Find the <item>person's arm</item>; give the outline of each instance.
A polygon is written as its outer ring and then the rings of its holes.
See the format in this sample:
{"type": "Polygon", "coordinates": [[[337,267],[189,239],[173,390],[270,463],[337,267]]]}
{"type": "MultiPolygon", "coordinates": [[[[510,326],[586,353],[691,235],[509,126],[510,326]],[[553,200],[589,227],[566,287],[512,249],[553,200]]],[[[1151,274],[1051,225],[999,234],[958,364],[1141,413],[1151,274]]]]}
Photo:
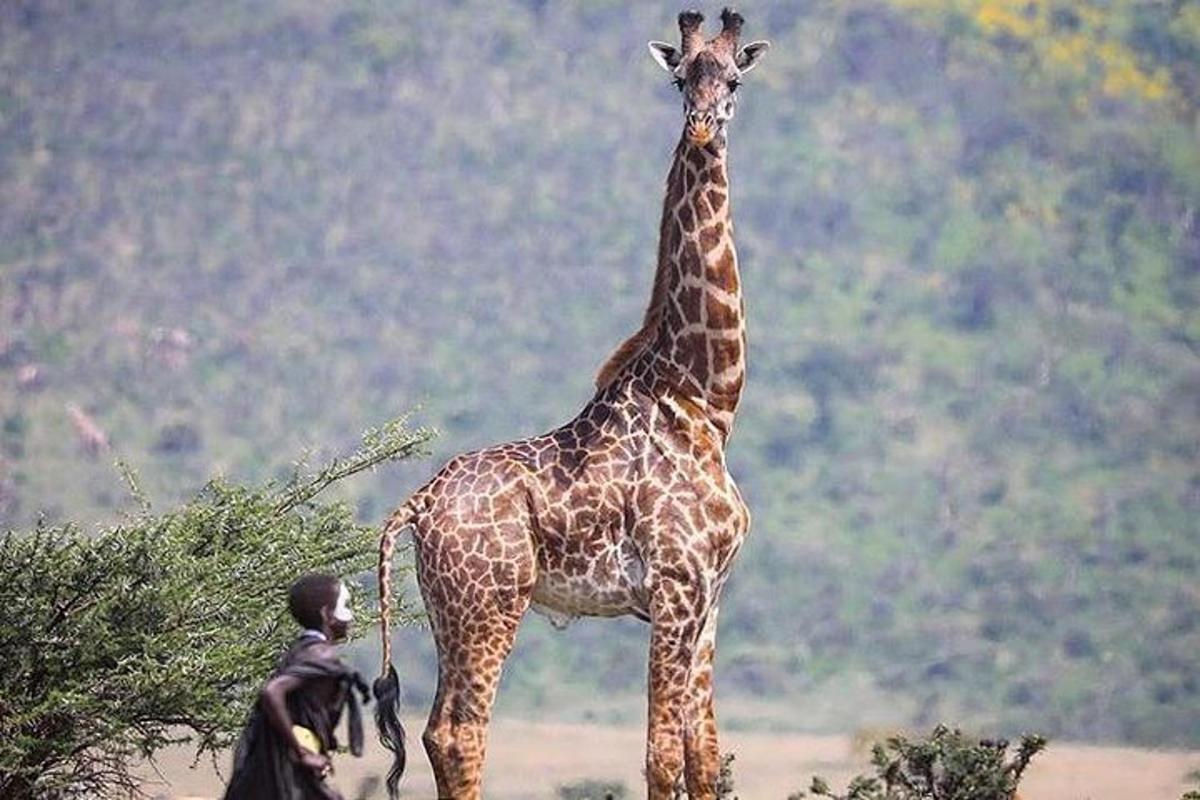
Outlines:
{"type": "Polygon", "coordinates": [[[303,681],[298,677],[284,674],[270,679],[261,691],[260,696],[267,721],[286,745],[293,760],[308,768],[320,776],[329,768],[330,760],[322,754],[311,752],[303,747],[295,735],[291,718],[286,705],[286,696],[302,685],[303,681]]]}

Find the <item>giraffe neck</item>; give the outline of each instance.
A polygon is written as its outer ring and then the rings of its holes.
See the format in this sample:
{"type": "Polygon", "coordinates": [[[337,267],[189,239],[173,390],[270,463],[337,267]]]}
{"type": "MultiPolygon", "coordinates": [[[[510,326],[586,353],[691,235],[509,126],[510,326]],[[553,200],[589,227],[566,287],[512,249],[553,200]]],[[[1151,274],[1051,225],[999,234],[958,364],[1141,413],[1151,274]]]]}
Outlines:
{"type": "Polygon", "coordinates": [[[733,239],[725,151],[723,146],[696,147],[681,138],[668,178],[661,226],[657,273],[651,307],[659,307],[650,349],[654,356],[651,362],[655,378],[697,405],[721,432],[723,439],[729,435],[745,378],[745,336],[743,302],[736,252],[733,239]]]}

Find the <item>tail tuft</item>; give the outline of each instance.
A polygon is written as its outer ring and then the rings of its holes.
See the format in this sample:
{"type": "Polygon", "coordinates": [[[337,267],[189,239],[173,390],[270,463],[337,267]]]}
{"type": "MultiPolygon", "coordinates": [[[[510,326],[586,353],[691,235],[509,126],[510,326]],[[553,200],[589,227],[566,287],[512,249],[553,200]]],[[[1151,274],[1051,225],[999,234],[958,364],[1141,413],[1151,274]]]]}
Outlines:
{"type": "Polygon", "coordinates": [[[398,797],[398,787],[406,765],[405,731],[400,721],[400,689],[397,673],[389,663],[387,673],[374,681],[373,692],[376,703],[375,714],[378,736],[383,746],[393,753],[393,762],[386,779],[386,783],[389,799],[394,800],[398,797]]]}

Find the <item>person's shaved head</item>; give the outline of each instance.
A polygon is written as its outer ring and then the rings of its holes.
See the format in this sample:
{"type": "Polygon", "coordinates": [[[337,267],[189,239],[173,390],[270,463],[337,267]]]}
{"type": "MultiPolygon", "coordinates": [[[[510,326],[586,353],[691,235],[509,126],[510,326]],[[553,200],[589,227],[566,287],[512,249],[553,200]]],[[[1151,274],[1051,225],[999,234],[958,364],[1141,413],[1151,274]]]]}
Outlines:
{"type": "Polygon", "coordinates": [[[333,608],[337,603],[341,582],[335,575],[315,573],[305,575],[294,582],[290,588],[288,605],[290,613],[300,625],[308,629],[321,630],[324,624],[322,609],[328,607],[333,608]]]}

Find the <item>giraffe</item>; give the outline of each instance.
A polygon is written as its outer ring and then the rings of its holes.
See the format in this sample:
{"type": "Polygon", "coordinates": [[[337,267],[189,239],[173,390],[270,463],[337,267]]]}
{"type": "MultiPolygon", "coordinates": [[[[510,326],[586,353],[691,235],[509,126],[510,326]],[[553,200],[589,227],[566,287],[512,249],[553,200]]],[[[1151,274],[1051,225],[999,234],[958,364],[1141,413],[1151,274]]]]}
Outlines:
{"type": "Polygon", "coordinates": [[[746,341],[742,295],[732,227],[726,159],[726,128],[735,111],[738,84],[770,46],[764,41],[737,47],[743,17],[726,8],[721,33],[705,41],[699,12],[680,13],[681,47],[651,41],[651,55],[671,76],[683,99],[684,128],[668,175],[652,295],[640,329],[619,346],[599,371],[594,397],[571,422],[548,433],[457,456],[388,517],[381,536],[378,560],[384,669],[376,685],[381,739],[398,752],[388,785],[393,797],[403,768],[403,732],[398,723],[398,689],[389,636],[391,564],[397,533],[412,527],[417,576],[438,653],[438,684],[423,741],[433,769],[439,798],[479,799],[487,729],[500,674],[524,614],[532,608],[557,618],[632,615],[651,625],[648,672],[647,793],[651,800],[671,798],[682,773],[690,798],[715,799],[719,755],[713,696],[713,664],[720,593],[749,528],[749,511],[726,467],[725,452],[745,378],[746,341]]]}

